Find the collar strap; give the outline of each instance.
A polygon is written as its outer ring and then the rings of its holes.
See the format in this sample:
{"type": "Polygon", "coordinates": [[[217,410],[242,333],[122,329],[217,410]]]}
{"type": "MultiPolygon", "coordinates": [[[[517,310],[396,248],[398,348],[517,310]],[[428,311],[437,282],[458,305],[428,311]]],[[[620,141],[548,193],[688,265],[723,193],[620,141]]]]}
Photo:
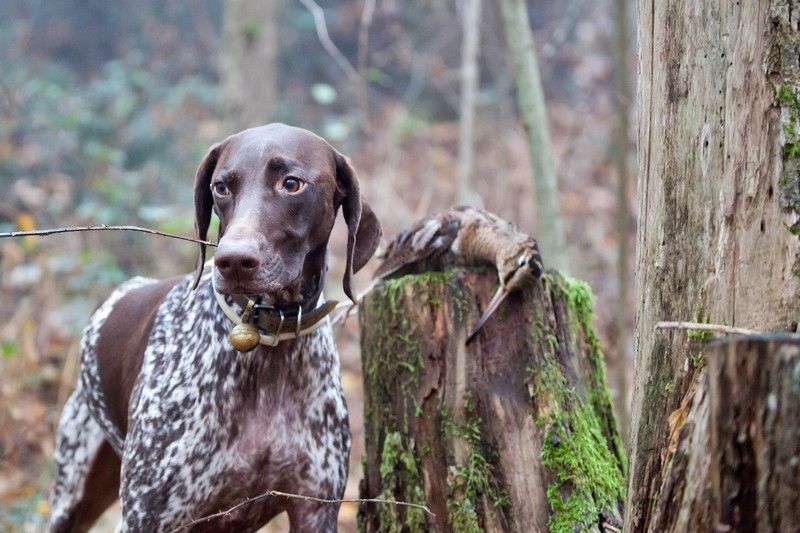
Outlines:
{"type": "MultiPolygon", "coordinates": [[[[255,321],[252,320],[251,313],[246,311],[246,323],[252,323],[257,328],[259,336],[259,344],[276,347],[281,341],[295,339],[313,332],[329,322],[328,315],[337,307],[338,301],[328,301],[322,302],[322,295],[316,308],[307,313],[298,312],[298,316],[289,318],[281,316],[277,317],[264,313],[258,313],[255,321]]],[[[242,316],[225,300],[224,296],[212,288],[218,304],[225,315],[230,320],[237,326],[243,323],[242,316]]]]}

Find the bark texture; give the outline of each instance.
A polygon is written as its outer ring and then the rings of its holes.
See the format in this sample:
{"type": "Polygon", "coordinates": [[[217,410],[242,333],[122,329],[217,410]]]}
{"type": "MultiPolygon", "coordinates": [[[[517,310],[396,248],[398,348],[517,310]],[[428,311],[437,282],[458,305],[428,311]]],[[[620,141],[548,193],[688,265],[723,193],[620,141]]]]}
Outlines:
{"type": "Polygon", "coordinates": [[[360,496],[394,499],[429,505],[436,519],[416,509],[372,504],[361,506],[359,521],[366,531],[548,531],[601,530],[602,523],[619,525],[624,486],[625,460],[608,392],[602,355],[591,322],[591,295],[587,285],[549,273],[531,289],[510,296],[472,345],[465,346],[466,337],[496,288],[496,273],[470,270],[449,270],[389,279],[376,287],[359,307],[365,398],[366,458],[360,496]]]}
{"type": "Polygon", "coordinates": [[[686,402],[687,393],[696,388],[703,357],[702,342],[683,331],[658,331],[653,327],[660,320],[690,320],[739,326],[759,331],[794,331],[800,312],[798,216],[800,192],[798,177],[800,147],[797,123],[800,114],[797,93],[800,2],[782,1],[669,0],[638,3],[639,58],[639,215],[636,288],[636,363],[631,418],[631,470],[626,511],[626,531],[650,530],[654,498],[662,484],[665,466],[670,461],[671,416],[686,402]]]}
{"type": "Polygon", "coordinates": [[[685,423],[679,430],[677,447],[657,497],[651,527],[651,531],[746,531],[751,532],[798,531],[797,510],[800,505],[800,426],[796,423],[800,416],[800,336],[781,334],[741,337],[712,343],[708,349],[708,366],[701,374],[685,423]]]}
{"type": "Polygon", "coordinates": [[[280,18],[283,0],[225,0],[224,12],[223,47],[221,58],[226,108],[234,131],[265,124],[274,119],[278,102],[277,67],[280,42],[279,38],[280,18]]]}
{"type": "Polygon", "coordinates": [[[520,118],[527,135],[529,153],[532,169],[532,176],[536,197],[537,235],[542,253],[552,267],[566,272],[568,268],[568,257],[560,205],[555,167],[544,96],[533,38],[528,19],[527,4],[524,0],[500,0],[502,18],[517,90],[516,94],[520,118]]]}

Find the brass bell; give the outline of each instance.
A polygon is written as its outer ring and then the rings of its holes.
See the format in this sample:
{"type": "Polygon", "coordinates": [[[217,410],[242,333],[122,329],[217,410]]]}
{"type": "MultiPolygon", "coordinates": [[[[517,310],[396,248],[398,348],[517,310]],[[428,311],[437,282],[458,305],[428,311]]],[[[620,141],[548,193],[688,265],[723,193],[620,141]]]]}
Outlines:
{"type": "Polygon", "coordinates": [[[229,334],[229,339],[233,347],[240,352],[247,352],[255,348],[259,343],[260,339],[260,335],[256,327],[248,323],[242,323],[235,326],[229,334]]]}

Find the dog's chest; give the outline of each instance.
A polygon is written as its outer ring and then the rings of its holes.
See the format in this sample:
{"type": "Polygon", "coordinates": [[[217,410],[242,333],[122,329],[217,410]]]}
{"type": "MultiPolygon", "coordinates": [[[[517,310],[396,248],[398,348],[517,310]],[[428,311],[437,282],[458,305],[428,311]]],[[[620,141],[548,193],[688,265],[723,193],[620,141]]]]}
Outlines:
{"type": "Polygon", "coordinates": [[[156,462],[161,479],[172,479],[175,508],[200,506],[213,500],[217,504],[223,492],[246,497],[267,490],[288,486],[318,494],[337,494],[346,481],[350,441],[347,413],[341,388],[338,358],[329,327],[324,327],[277,351],[261,348],[246,354],[236,353],[224,338],[232,324],[212,305],[213,297],[190,303],[189,310],[177,296],[162,305],[146,351],[140,377],[133,394],[130,417],[132,425],[125,442],[125,456],[142,467],[129,468],[130,489],[156,490],[161,483],[147,475],[156,462]]]}

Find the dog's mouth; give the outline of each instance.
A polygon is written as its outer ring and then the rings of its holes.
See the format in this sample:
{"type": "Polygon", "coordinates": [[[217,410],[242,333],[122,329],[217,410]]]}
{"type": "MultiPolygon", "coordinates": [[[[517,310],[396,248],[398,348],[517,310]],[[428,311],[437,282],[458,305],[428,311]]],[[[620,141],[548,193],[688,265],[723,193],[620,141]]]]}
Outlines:
{"type": "Polygon", "coordinates": [[[235,296],[245,296],[252,299],[260,298],[265,305],[280,306],[302,303],[302,296],[299,287],[299,283],[295,280],[288,283],[263,280],[235,280],[227,279],[215,271],[215,290],[221,294],[235,296]]]}

